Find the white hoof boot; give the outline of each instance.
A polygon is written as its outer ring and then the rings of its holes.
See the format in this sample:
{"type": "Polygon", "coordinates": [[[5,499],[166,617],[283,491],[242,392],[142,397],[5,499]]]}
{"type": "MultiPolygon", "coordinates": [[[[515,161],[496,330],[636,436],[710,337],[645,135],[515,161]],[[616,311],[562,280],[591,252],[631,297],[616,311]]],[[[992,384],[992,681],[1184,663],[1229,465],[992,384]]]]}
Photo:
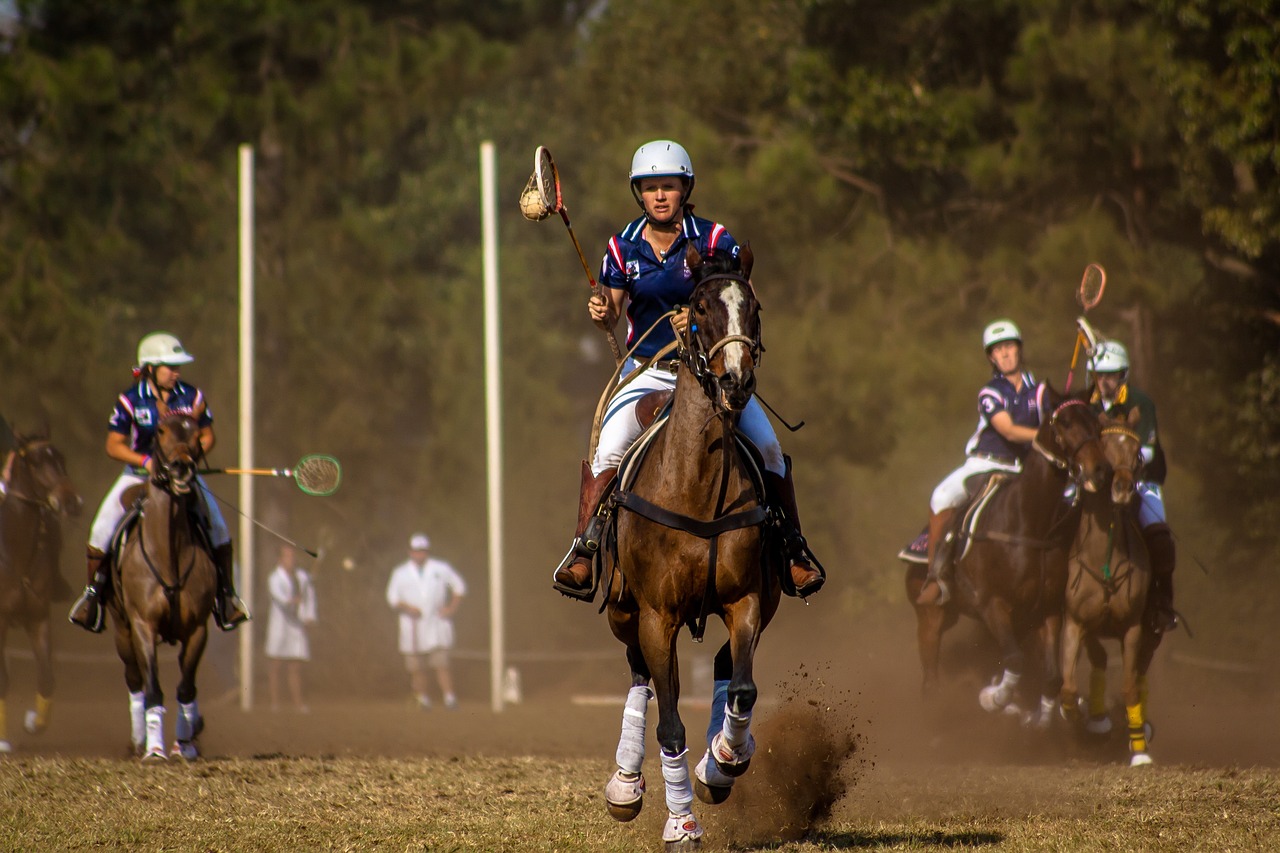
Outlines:
{"type": "Polygon", "coordinates": [[[175,741],[172,748],[171,753],[171,758],[180,758],[188,762],[196,760],[199,756],[198,748],[194,742],[190,741],[175,741]]]}
{"type": "Polygon", "coordinates": [[[142,758],[143,762],[163,762],[167,760],[167,755],[163,745],[155,745],[148,748],[142,758]]]}
{"type": "Polygon", "coordinates": [[[629,774],[620,769],[615,772],[606,785],[605,792],[607,810],[614,819],[620,822],[628,822],[638,816],[642,808],[645,789],[645,782],[642,774],[629,774]]]}
{"type": "Polygon", "coordinates": [[[1110,735],[1113,725],[1109,715],[1105,714],[1100,715],[1089,716],[1084,726],[1086,732],[1092,735],[1099,736],[1110,735]]]}
{"type": "Polygon", "coordinates": [[[722,772],[708,749],[695,767],[694,774],[694,793],[701,802],[711,805],[717,805],[723,803],[731,793],[735,778],[722,772]]]}
{"type": "Polygon", "coordinates": [[[663,837],[667,849],[692,849],[700,847],[700,841],[703,834],[703,827],[692,813],[679,815],[670,813],[664,828],[663,837]]]}
{"type": "Polygon", "coordinates": [[[742,746],[735,749],[729,746],[724,737],[723,733],[717,733],[712,740],[709,751],[719,770],[728,776],[737,777],[745,773],[748,769],[756,747],[754,737],[748,732],[746,741],[742,746]]]}
{"type": "Polygon", "coordinates": [[[7,754],[12,752],[13,750],[12,744],[8,741],[0,738],[0,754],[7,754]]]}
{"type": "Polygon", "coordinates": [[[1131,756],[1130,763],[1130,767],[1149,766],[1154,762],[1147,752],[1136,752],[1131,756]]]}
{"type": "Polygon", "coordinates": [[[24,717],[24,730],[30,734],[38,734],[42,732],[45,727],[40,725],[39,721],[39,717],[36,710],[32,709],[27,711],[24,717]]]}
{"type": "MultiPolygon", "coordinates": [[[[991,714],[1003,710],[1010,705],[1011,698],[1010,691],[999,685],[989,685],[981,690],[979,696],[980,707],[991,714]]],[[[1014,713],[1021,713],[1016,707],[1014,713]]]]}

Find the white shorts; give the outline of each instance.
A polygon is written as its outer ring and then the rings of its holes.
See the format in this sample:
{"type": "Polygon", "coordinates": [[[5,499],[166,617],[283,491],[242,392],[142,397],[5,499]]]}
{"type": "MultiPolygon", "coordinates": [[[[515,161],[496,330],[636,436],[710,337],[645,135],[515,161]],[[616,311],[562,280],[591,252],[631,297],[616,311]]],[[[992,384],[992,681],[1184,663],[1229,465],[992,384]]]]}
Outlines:
{"type": "MultiPolygon", "coordinates": [[[[592,472],[595,477],[608,468],[617,468],[626,452],[643,431],[636,415],[636,406],[641,397],[653,390],[674,390],[676,375],[661,368],[651,367],[617,392],[607,405],[592,466],[592,472]]],[[[758,401],[753,397],[739,418],[738,428],[761,452],[766,469],[780,476],[786,473],[785,461],[781,447],[766,413],[758,401]]],[[[622,375],[627,376],[639,366],[634,359],[628,359],[622,375]]]]}

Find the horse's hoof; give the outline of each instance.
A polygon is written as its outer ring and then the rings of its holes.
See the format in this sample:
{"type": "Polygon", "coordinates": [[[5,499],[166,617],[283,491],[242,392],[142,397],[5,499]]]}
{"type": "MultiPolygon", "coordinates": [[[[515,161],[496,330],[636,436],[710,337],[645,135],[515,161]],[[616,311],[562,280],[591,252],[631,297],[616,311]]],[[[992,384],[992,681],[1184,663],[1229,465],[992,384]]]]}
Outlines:
{"type": "MultiPolygon", "coordinates": [[[[1010,706],[1011,698],[1008,691],[997,685],[991,685],[981,689],[979,696],[980,706],[986,711],[990,713],[1001,711],[1010,706]]],[[[1021,713],[1019,708],[1012,713],[1021,713]]]]}
{"type": "Polygon", "coordinates": [[[167,760],[167,756],[165,751],[163,745],[157,745],[147,749],[141,760],[146,763],[157,762],[163,762],[167,760]]]}
{"type": "Polygon", "coordinates": [[[694,770],[693,788],[695,794],[701,802],[711,805],[718,805],[724,802],[730,796],[735,779],[721,771],[708,750],[699,761],[694,770]]]}
{"type": "Polygon", "coordinates": [[[1112,730],[1112,721],[1109,715],[1105,714],[1091,715],[1084,724],[1084,729],[1088,734],[1100,737],[1109,735],[1112,730]]]}
{"type": "Polygon", "coordinates": [[[44,731],[46,726],[40,724],[38,715],[36,711],[33,709],[27,711],[24,718],[24,730],[31,734],[38,734],[44,731]]]}
{"type": "Polygon", "coordinates": [[[176,741],[171,750],[171,757],[176,758],[180,758],[189,762],[198,759],[198,749],[194,743],[190,741],[176,741]]]}
{"type": "Polygon", "coordinates": [[[1147,752],[1137,752],[1132,755],[1129,763],[1131,767],[1147,766],[1153,764],[1153,761],[1147,752]]]}
{"type": "Polygon", "coordinates": [[[679,815],[669,813],[669,817],[664,828],[663,839],[667,850],[676,850],[699,849],[703,832],[703,827],[692,813],[679,815]]]}
{"type": "Polygon", "coordinates": [[[630,775],[619,769],[610,779],[605,788],[606,806],[611,817],[620,822],[628,822],[636,818],[641,812],[645,787],[643,774],[630,775]]]}
{"type": "Polygon", "coordinates": [[[749,768],[756,746],[754,737],[748,733],[746,743],[737,749],[732,748],[726,743],[722,733],[717,733],[712,740],[710,752],[716,766],[720,772],[727,776],[736,778],[744,774],[749,768]]]}

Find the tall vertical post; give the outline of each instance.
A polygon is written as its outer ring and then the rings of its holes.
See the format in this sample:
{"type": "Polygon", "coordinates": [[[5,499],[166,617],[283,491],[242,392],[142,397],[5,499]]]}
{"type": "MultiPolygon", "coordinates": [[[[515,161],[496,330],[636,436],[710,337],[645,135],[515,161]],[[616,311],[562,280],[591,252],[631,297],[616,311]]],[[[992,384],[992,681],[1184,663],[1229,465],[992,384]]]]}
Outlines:
{"type": "MultiPolygon", "coordinates": [[[[242,144],[239,148],[239,444],[239,468],[254,468],[254,257],[253,253],[254,211],[254,151],[252,145],[242,144]]],[[[240,570],[238,589],[250,612],[254,609],[254,503],[254,477],[240,476],[239,481],[239,504],[241,511],[237,548],[240,570]]],[[[254,628],[252,620],[239,627],[240,654],[241,707],[246,711],[252,709],[254,689],[254,628]]]]}
{"type": "Polygon", "coordinates": [[[484,316],[487,460],[490,655],[491,702],[494,713],[503,711],[502,683],[505,666],[504,652],[503,523],[502,508],[501,377],[500,364],[501,348],[499,308],[496,201],[496,160],[494,144],[488,140],[480,145],[484,279],[484,316]]]}

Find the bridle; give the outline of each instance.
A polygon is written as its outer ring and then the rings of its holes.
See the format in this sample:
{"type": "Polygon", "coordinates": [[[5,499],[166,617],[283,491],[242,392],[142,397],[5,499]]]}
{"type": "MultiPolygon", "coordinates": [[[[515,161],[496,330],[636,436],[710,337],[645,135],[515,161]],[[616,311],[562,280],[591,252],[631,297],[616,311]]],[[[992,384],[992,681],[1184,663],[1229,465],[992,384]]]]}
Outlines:
{"type": "MultiPolygon", "coordinates": [[[[739,334],[727,334],[704,349],[695,326],[691,326],[686,340],[682,342],[679,353],[680,359],[691,372],[711,402],[717,415],[726,415],[734,413],[721,403],[721,392],[729,391],[736,381],[730,373],[716,374],[711,367],[711,362],[718,353],[732,343],[740,343],[746,346],[752,361],[752,373],[747,377],[745,391],[749,396],[754,390],[754,370],[759,364],[764,348],[757,333],[755,337],[739,334]]],[[[698,285],[699,289],[708,282],[722,280],[735,282],[743,285],[750,293],[750,284],[746,278],[736,273],[715,273],[702,278],[698,285]]]]}
{"type": "Polygon", "coordinates": [[[195,479],[197,465],[203,454],[203,449],[197,438],[195,450],[190,459],[181,459],[166,453],[162,442],[158,441],[153,442],[154,447],[151,456],[154,463],[151,478],[152,483],[176,496],[188,494],[195,479]]]}
{"type": "Polygon", "coordinates": [[[1073,480],[1080,481],[1083,477],[1083,466],[1076,460],[1080,452],[1087,445],[1098,441],[1100,435],[1090,434],[1069,447],[1063,440],[1058,422],[1061,415],[1077,406],[1083,406],[1088,410],[1088,404],[1080,399],[1069,399],[1058,405],[1049,418],[1049,424],[1053,430],[1055,439],[1065,450],[1064,457],[1041,447],[1037,441],[1035,446],[1059,469],[1069,471],[1073,480]]]}

